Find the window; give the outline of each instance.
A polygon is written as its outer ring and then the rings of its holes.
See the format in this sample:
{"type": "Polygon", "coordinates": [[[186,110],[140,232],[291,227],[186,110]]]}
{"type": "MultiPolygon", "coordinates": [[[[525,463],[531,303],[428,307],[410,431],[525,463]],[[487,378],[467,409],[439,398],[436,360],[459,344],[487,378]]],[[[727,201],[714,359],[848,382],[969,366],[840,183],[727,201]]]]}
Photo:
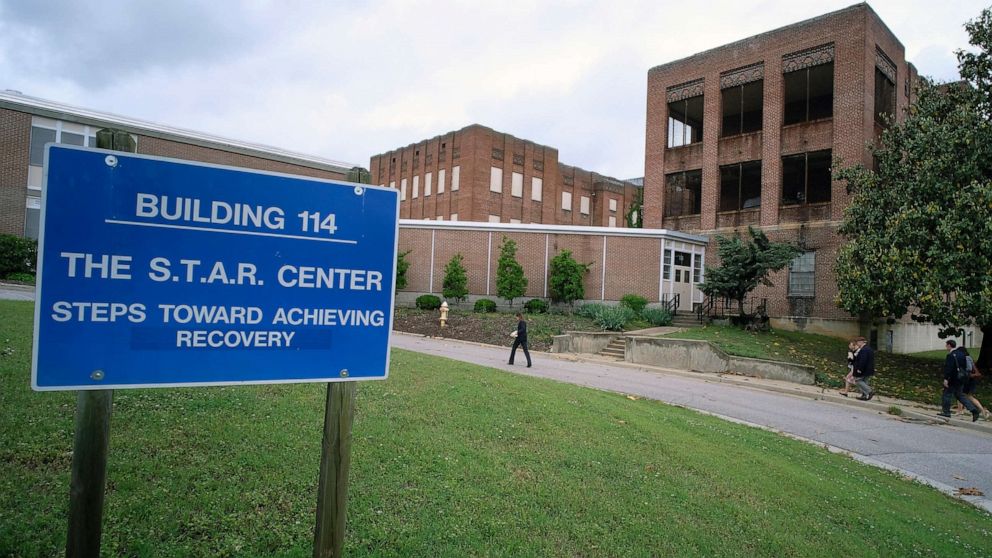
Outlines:
{"type": "Polygon", "coordinates": [[[722,90],[722,124],[721,137],[730,136],[762,130],[763,110],[763,80],[758,80],[722,90]]]}
{"type": "Polygon", "coordinates": [[[458,213],[452,213],[450,219],[452,221],[458,221],[458,213]]]}
{"type": "Polygon", "coordinates": [[[895,117],[895,85],[877,66],[875,69],[875,95],[874,99],[875,115],[875,122],[884,126],[893,121],[895,117]]]}
{"type": "Polygon", "coordinates": [[[611,215],[608,219],[608,226],[611,227],[616,227],[617,225],[616,217],[611,215]]]}
{"type": "Polygon", "coordinates": [[[789,270],[789,285],[788,292],[790,296],[814,296],[815,292],[815,252],[807,252],[798,256],[790,263],[789,270]]]}
{"type": "Polygon", "coordinates": [[[833,101],[833,62],[813,66],[784,74],[784,125],[832,117],[833,101]]]}
{"type": "Polygon", "coordinates": [[[674,265],[684,267],[689,267],[691,263],[691,254],[687,252],[679,251],[674,251],[674,265]]]}
{"type": "Polygon", "coordinates": [[[703,95],[693,97],[668,103],[668,140],[667,144],[669,148],[682,146],[702,141],[703,111],[703,95]]]}
{"type": "Polygon", "coordinates": [[[580,213],[587,215],[589,214],[590,205],[590,201],[589,197],[585,196],[580,196],[580,213]]]}
{"type": "Polygon", "coordinates": [[[516,172],[511,172],[511,195],[514,197],[522,197],[523,193],[523,174],[516,172]]]}
{"type": "Polygon", "coordinates": [[[782,158],[782,205],[795,205],[807,203],[816,203],[829,202],[831,198],[831,150],[825,150],[795,155],[782,158]]]}
{"type": "Polygon", "coordinates": [[[665,206],[665,216],[669,217],[701,214],[701,182],[702,174],[701,170],[695,170],[666,175],[665,206]]]}
{"type": "Polygon", "coordinates": [[[412,193],[412,198],[416,199],[419,194],[419,176],[413,176],[412,193]]]}
{"type": "Polygon", "coordinates": [[[455,191],[459,190],[460,166],[456,166],[452,169],[451,186],[451,190],[455,191]]]}
{"type": "Polygon", "coordinates": [[[444,219],[443,215],[438,215],[436,218],[437,221],[444,221],[444,219]]]}
{"type": "Polygon", "coordinates": [[[52,142],[56,142],[56,130],[34,126],[32,126],[31,130],[30,149],[29,164],[39,166],[43,165],[44,159],[44,147],[46,143],[52,142]]]}
{"type": "Polygon", "coordinates": [[[567,211],[571,211],[572,207],[572,194],[569,192],[562,192],[562,209],[567,211]]]}
{"type": "Polygon", "coordinates": [[[401,180],[401,184],[400,193],[401,201],[403,201],[407,199],[407,178],[406,180],[405,178],[401,180]]]}
{"type": "Polygon", "coordinates": [[[615,199],[610,199],[609,202],[609,209],[612,213],[613,212],[617,211],[617,200],[615,199]]]}
{"type": "Polygon", "coordinates": [[[502,168],[495,167],[491,167],[490,191],[500,193],[502,192],[502,178],[503,172],[502,168]]]}
{"type": "Polygon", "coordinates": [[[439,169],[438,174],[437,193],[440,194],[444,193],[445,189],[445,169],[439,169]]]}
{"type": "Polygon", "coordinates": [[[25,221],[24,236],[31,239],[38,239],[40,227],[40,198],[29,195],[26,199],[26,208],[25,221]]]}
{"type": "Polygon", "coordinates": [[[425,174],[424,189],[424,196],[426,197],[431,195],[433,178],[433,173],[429,172],[425,174]]]}
{"type": "Polygon", "coordinates": [[[693,260],[693,282],[697,284],[701,282],[702,278],[703,257],[702,254],[696,254],[693,260]]]}
{"type": "Polygon", "coordinates": [[[663,252],[663,279],[667,280],[671,278],[671,271],[672,249],[665,249],[663,252]]]}
{"type": "Polygon", "coordinates": [[[750,208],[761,207],[761,161],[754,161],[720,167],[721,187],[720,192],[719,211],[736,211],[750,208]]]}
{"type": "Polygon", "coordinates": [[[541,202],[543,198],[543,178],[532,177],[532,185],[531,200],[541,202]]]}
{"type": "Polygon", "coordinates": [[[499,223],[500,221],[500,216],[498,215],[494,215],[490,214],[488,218],[488,222],[493,223],[499,223]]]}
{"type": "Polygon", "coordinates": [[[522,220],[518,219],[514,219],[512,218],[509,220],[510,224],[520,224],[522,220]]]}

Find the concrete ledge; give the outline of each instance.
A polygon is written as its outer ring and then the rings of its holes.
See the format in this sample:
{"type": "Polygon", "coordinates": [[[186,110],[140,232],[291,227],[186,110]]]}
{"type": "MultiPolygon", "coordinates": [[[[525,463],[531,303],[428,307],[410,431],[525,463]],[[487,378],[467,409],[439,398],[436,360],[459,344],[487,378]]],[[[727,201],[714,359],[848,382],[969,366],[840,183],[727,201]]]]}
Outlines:
{"type": "Polygon", "coordinates": [[[552,353],[567,353],[596,354],[603,350],[615,339],[621,336],[621,333],[611,332],[578,332],[568,331],[562,335],[554,336],[552,344],[552,353]]]}

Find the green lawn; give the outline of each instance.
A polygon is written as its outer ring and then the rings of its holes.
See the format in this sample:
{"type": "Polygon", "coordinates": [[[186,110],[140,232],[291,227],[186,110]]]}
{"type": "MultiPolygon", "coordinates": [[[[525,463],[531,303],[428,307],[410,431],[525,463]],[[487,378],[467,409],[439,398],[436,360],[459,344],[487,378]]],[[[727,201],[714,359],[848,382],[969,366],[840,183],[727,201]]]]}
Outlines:
{"type": "MultiPolygon", "coordinates": [[[[992,542],[988,515],[935,491],[814,446],[656,402],[499,372],[492,369],[394,350],[390,379],[360,384],[354,435],[347,556],[449,557],[490,556],[989,556],[992,542]]],[[[270,386],[116,391],[103,545],[107,556],[310,556],[324,393],[321,385],[270,386]]],[[[74,398],[72,393],[34,393],[29,390],[31,303],[0,302],[0,556],[55,556],[63,554],[74,398]]]]}
{"type": "MultiPolygon", "coordinates": [[[[706,340],[712,342],[730,354],[741,356],[793,362],[813,366],[818,370],[817,383],[827,387],[840,387],[847,372],[846,355],[847,351],[846,342],[842,339],[821,335],[777,330],[766,332],[750,332],[734,326],[708,326],[688,330],[668,335],[668,337],[706,340]]],[[[872,385],[881,395],[930,404],[939,404],[942,385],[941,358],[936,361],[931,352],[914,355],[891,354],[879,351],[876,355],[876,374],[872,380],[872,385]]]]}

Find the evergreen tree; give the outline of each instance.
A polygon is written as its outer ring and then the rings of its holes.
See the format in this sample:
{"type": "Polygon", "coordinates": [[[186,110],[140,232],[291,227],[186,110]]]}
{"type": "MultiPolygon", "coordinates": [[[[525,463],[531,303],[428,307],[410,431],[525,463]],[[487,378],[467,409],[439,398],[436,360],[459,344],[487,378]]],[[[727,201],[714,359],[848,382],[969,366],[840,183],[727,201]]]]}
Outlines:
{"type": "Polygon", "coordinates": [[[442,291],[445,298],[456,302],[460,302],[464,300],[468,294],[467,283],[468,279],[466,270],[462,264],[463,258],[461,254],[455,254],[445,267],[445,274],[442,286],[442,291]]]}
{"type": "Polygon", "coordinates": [[[592,264],[581,264],[576,261],[569,250],[562,250],[550,261],[549,278],[549,292],[552,302],[572,304],[576,300],[584,299],[584,286],[583,279],[592,264]]]}
{"type": "Polygon", "coordinates": [[[740,318],[747,318],[744,308],[744,301],[748,294],[760,284],[773,286],[767,277],[769,273],[783,269],[800,253],[799,249],[787,243],[772,243],[762,231],[749,227],[748,231],[750,239],[746,240],[736,236],[732,237],[717,236],[718,254],[721,264],[718,268],[706,267],[706,280],[699,288],[710,297],[721,296],[737,301],[740,318]]]}
{"type": "Polygon", "coordinates": [[[643,228],[643,187],[637,189],[634,199],[625,216],[625,220],[628,227],[633,228],[643,228]]]}
{"type": "Polygon", "coordinates": [[[407,284],[406,274],[410,264],[405,258],[412,250],[408,250],[406,251],[397,253],[396,275],[395,282],[395,292],[406,288],[407,284]]]}
{"type": "Polygon", "coordinates": [[[523,268],[516,259],[516,253],[517,247],[516,242],[509,238],[504,236],[500,248],[500,254],[497,267],[496,284],[497,295],[507,300],[511,306],[515,298],[519,298],[525,294],[528,281],[524,275],[523,268]]]}

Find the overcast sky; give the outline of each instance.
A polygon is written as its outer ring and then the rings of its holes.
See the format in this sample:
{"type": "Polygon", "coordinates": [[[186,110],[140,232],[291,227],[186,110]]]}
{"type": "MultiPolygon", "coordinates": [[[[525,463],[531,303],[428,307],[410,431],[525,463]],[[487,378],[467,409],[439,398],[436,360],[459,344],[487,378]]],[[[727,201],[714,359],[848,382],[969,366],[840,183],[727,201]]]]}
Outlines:
{"type": "MultiPolygon", "coordinates": [[[[261,143],[365,166],[372,155],[476,123],[559,149],[560,161],[623,179],[643,175],[646,79],[649,67],[850,5],[852,0],[590,1],[414,2],[410,1],[324,2],[283,1],[115,0],[88,1],[0,0],[0,89],[14,89],[28,95],[241,140],[261,143]]],[[[977,16],[986,3],[969,0],[936,3],[932,0],[877,0],[870,4],[905,45],[907,57],[922,73],[944,81],[957,78],[954,50],[968,46],[962,23],[977,16]]]]}

